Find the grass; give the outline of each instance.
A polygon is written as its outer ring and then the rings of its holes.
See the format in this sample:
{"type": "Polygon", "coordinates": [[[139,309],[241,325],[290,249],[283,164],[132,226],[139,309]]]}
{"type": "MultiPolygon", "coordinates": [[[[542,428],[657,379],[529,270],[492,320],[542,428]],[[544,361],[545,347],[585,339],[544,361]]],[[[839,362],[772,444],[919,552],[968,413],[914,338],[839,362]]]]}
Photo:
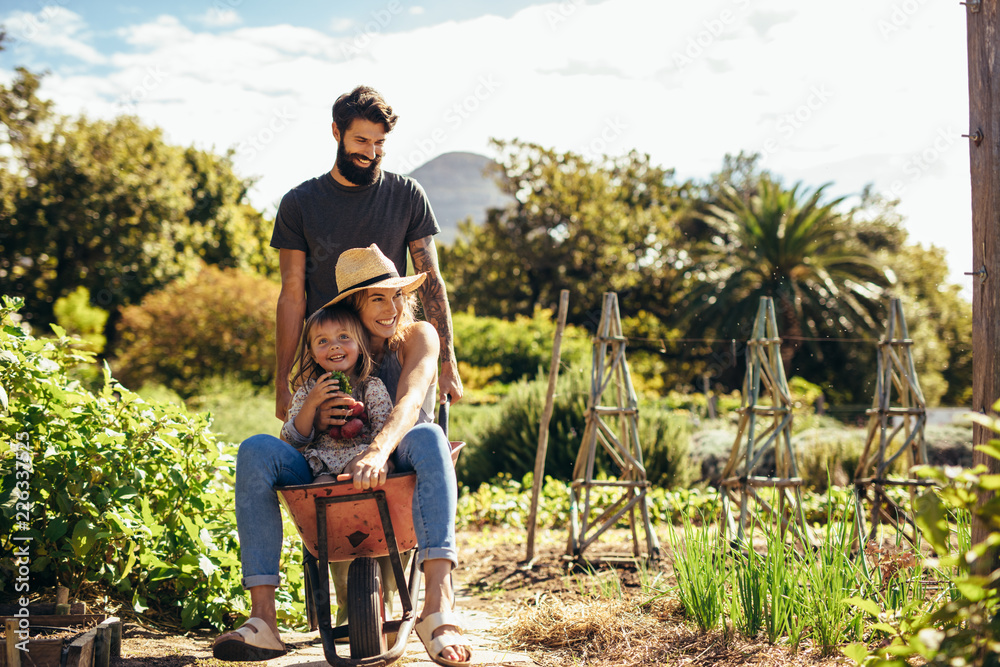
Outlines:
{"type": "Polygon", "coordinates": [[[723,615],[725,585],[727,578],[727,562],[721,540],[707,526],[696,528],[686,516],[682,521],[682,537],[672,527],[669,532],[669,540],[673,554],[679,597],[687,615],[703,632],[718,627],[723,615]]]}

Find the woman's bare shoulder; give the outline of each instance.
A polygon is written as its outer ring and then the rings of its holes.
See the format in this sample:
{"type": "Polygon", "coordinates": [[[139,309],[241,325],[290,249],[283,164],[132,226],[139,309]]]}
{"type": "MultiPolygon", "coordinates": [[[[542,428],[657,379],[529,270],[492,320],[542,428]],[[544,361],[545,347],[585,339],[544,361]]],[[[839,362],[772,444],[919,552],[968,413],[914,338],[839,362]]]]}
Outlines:
{"type": "Polygon", "coordinates": [[[433,325],[426,321],[420,321],[412,322],[402,333],[402,342],[404,346],[417,342],[422,343],[432,340],[437,340],[438,336],[437,332],[433,325]]]}
{"type": "Polygon", "coordinates": [[[414,355],[416,359],[432,356],[436,359],[439,353],[440,342],[436,329],[427,321],[418,321],[409,325],[403,333],[398,351],[398,356],[401,364],[405,365],[407,359],[414,355]]]}

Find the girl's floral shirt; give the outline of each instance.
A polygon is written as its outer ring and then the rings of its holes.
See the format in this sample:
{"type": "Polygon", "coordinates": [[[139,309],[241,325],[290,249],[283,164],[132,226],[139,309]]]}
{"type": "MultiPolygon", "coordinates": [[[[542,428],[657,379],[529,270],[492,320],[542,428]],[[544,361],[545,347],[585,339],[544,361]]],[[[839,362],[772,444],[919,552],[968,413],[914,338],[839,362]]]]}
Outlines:
{"type": "Polygon", "coordinates": [[[368,419],[358,436],[348,439],[334,439],[326,432],[316,433],[315,426],[308,436],[301,435],[294,426],[295,418],[301,410],[308,394],[315,384],[315,380],[310,379],[294,393],[288,413],[287,420],[281,430],[281,439],[298,448],[308,445],[303,453],[315,477],[321,474],[337,475],[342,472],[349,462],[368,447],[374,438],[382,429],[392,408],[391,399],[385,386],[379,378],[371,377],[360,390],[355,389],[354,398],[361,401],[365,404],[368,419]]]}

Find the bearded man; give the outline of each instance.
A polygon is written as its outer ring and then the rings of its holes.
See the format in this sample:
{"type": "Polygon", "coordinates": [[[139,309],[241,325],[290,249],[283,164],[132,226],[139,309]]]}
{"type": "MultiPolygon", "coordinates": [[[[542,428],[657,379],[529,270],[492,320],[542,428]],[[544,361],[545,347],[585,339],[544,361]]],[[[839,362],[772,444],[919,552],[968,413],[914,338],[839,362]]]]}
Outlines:
{"type": "MultiPolygon", "coordinates": [[[[393,261],[400,276],[407,275],[407,250],[415,272],[429,274],[418,291],[425,317],[439,333],[441,370],[438,385],[439,400],[460,401],[463,391],[455,359],[451,316],[433,238],[440,230],[423,188],[411,178],[380,169],[387,135],[392,131],[398,118],[376,89],[362,85],[339,97],[333,105],[332,133],[338,145],[336,162],[330,171],[296,186],[281,199],[270,246],[279,249],[281,287],[276,316],[277,373],[276,378],[276,416],[284,422],[291,397],[287,381],[304,319],[337,296],[335,266],[343,250],[365,248],[374,243],[393,261]]],[[[333,411],[318,417],[325,423],[340,415],[333,411]]]]}

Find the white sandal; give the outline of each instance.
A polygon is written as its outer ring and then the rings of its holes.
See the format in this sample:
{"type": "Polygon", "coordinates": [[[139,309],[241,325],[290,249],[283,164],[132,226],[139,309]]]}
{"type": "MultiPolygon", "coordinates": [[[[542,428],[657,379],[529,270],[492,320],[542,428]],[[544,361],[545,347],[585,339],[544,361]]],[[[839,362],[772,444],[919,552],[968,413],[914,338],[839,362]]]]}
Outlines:
{"type": "Polygon", "coordinates": [[[240,635],[244,641],[232,639],[225,640],[213,646],[213,655],[216,659],[226,661],[260,661],[272,659],[287,654],[287,649],[274,635],[267,623],[256,617],[251,617],[239,628],[232,632],[240,635]]]}
{"type": "Polygon", "coordinates": [[[467,667],[471,662],[472,645],[468,639],[460,634],[451,634],[447,633],[437,637],[433,637],[434,632],[442,626],[453,626],[457,628],[459,633],[463,632],[458,616],[452,612],[446,611],[432,614],[416,624],[415,630],[429,656],[434,662],[447,667],[467,667]],[[469,661],[454,661],[439,657],[445,648],[464,646],[469,648],[469,661]]]}

